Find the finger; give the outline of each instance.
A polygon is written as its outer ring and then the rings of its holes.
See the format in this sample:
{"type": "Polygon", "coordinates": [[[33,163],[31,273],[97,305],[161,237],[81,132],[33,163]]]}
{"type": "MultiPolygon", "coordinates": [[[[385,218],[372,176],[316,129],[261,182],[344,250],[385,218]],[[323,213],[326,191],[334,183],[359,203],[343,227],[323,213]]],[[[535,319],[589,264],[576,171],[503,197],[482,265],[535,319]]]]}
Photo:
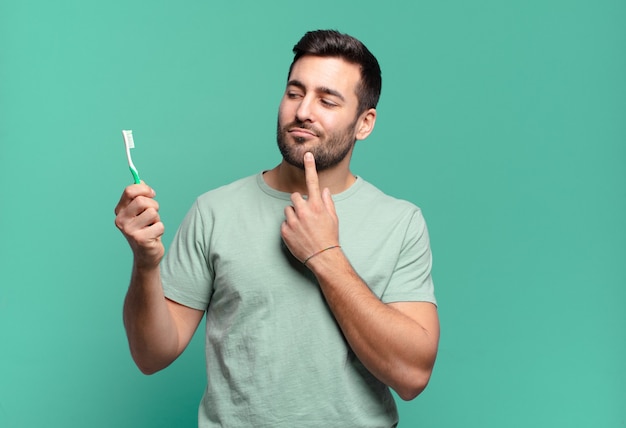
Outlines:
{"type": "Polygon", "coordinates": [[[322,193],[322,199],[327,210],[332,216],[336,218],[336,212],[333,199],[330,191],[328,188],[324,188],[323,192],[322,193]]]}
{"type": "Polygon", "coordinates": [[[152,209],[158,212],[159,208],[159,205],[157,201],[153,199],[142,196],[138,196],[130,202],[127,206],[122,208],[118,214],[118,216],[123,216],[132,218],[137,216],[147,210],[152,209]]]}
{"type": "Polygon", "coordinates": [[[293,228],[297,222],[298,219],[293,206],[287,206],[284,210],[285,220],[281,224],[280,230],[282,239],[284,239],[291,234],[293,228]]]}
{"type": "Polygon", "coordinates": [[[160,222],[160,217],[158,211],[155,207],[149,207],[144,210],[140,212],[137,216],[133,217],[131,220],[135,227],[139,229],[147,227],[159,222],[160,222]]]}
{"type": "Polygon", "coordinates": [[[160,221],[158,213],[159,205],[156,200],[142,196],[138,196],[127,205],[118,210],[115,219],[115,224],[122,233],[127,235],[143,228],[149,225],[160,221]]]}
{"type": "Polygon", "coordinates": [[[307,187],[308,197],[309,200],[320,200],[320,192],[318,176],[316,169],[314,157],[312,153],[306,152],[304,156],[305,179],[307,187]]]}
{"type": "Polygon", "coordinates": [[[284,209],[285,221],[287,221],[288,222],[296,217],[295,211],[295,207],[290,205],[291,206],[286,206],[284,209]]]}
{"type": "Polygon", "coordinates": [[[116,226],[126,235],[131,234],[135,231],[140,230],[150,225],[160,221],[158,213],[158,206],[153,199],[139,198],[149,202],[145,204],[142,204],[136,199],[130,204],[118,213],[115,219],[116,226]]]}
{"type": "Polygon", "coordinates": [[[119,201],[114,211],[117,216],[121,210],[130,204],[133,200],[139,196],[144,196],[149,198],[153,198],[156,196],[156,192],[149,186],[142,181],[141,184],[134,184],[129,186],[125,188],[119,201]]]}

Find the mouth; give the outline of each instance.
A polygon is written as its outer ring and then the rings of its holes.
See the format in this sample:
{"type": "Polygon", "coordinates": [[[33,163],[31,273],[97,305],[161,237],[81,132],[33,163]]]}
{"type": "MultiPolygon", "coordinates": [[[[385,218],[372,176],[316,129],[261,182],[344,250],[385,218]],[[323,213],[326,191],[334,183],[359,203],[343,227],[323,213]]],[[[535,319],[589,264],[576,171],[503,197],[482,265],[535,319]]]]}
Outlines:
{"type": "Polygon", "coordinates": [[[318,136],[316,132],[313,130],[301,127],[292,127],[288,129],[288,133],[293,137],[297,139],[304,139],[316,137],[318,136]]]}

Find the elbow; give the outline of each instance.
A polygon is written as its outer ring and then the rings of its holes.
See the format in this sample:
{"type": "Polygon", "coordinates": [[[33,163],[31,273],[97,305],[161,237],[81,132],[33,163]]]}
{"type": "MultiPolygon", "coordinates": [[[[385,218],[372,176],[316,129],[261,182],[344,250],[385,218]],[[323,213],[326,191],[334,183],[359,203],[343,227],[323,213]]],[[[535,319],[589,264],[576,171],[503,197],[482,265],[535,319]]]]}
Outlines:
{"type": "Polygon", "coordinates": [[[137,362],[135,362],[137,366],[141,373],[147,376],[157,373],[161,369],[147,365],[141,364],[137,362]]]}
{"type": "Polygon", "coordinates": [[[139,336],[131,336],[129,333],[128,340],[130,355],[135,364],[142,374],[147,375],[152,375],[166,368],[176,359],[179,354],[176,350],[169,349],[172,347],[165,347],[160,343],[154,343],[143,339],[139,336]]]}
{"type": "Polygon", "coordinates": [[[171,364],[172,361],[168,359],[166,360],[161,360],[152,356],[147,356],[138,355],[131,350],[131,355],[135,364],[142,374],[147,375],[152,375],[162,370],[171,364]]]}
{"type": "Polygon", "coordinates": [[[399,397],[404,401],[410,401],[417,397],[425,388],[425,385],[421,386],[414,386],[398,388],[397,387],[396,391],[399,397]]]}
{"type": "Polygon", "coordinates": [[[402,379],[393,389],[403,401],[410,401],[414,399],[425,390],[429,382],[432,370],[420,370],[415,373],[402,379]]]}
{"type": "Polygon", "coordinates": [[[160,365],[152,363],[147,362],[143,362],[137,361],[135,358],[135,363],[138,368],[141,372],[143,374],[148,376],[156,373],[160,371],[169,365],[170,364],[164,364],[166,365],[160,364],[160,365]]]}

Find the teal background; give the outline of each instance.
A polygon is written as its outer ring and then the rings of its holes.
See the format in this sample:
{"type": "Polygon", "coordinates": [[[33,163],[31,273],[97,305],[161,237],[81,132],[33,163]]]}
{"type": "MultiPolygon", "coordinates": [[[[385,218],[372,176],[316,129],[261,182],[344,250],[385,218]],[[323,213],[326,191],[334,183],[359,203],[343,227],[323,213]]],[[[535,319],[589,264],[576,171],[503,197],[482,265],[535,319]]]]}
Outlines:
{"type": "Polygon", "coordinates": [[[113,207],[131,178],[126,163],[120,130],[133,129],[137,146],[132,155],[143,179],[156,188],[168,242],[196,195],[237,178],[270,168],[280,161],[274,138],[276,114],[294,44],[307,29],[335,28],[361,38],[379,58],[383,71],[383,92],[376,129],[369,139],[358,144],[353,163],[354,171],[392,195],[411,200],[423,208],[431,232],[442,332],[438,361],[429,388],[412,403],[400,403],[401,427],[625,427],[626,423],[626,7],[625,1],[449,1],[432,2],[318,1],[314,3],[242,1],[4,1],[0,3],[0,427],[148,427],[193,426],[204,381],[202,338],[197,334],[186,353],[168,369],[149,378],[140,374],[129,356],[120,312],[129,276],[131,252],[114,225],[113,207]]]}

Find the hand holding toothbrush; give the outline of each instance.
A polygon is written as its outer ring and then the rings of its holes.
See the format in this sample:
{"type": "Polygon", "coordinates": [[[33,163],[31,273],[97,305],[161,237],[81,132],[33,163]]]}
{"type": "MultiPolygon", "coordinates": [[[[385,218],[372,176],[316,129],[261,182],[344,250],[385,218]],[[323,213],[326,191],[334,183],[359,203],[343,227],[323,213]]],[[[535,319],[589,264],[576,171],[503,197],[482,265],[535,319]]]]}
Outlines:
{"type": "Polygon", "coordinates": [[[132,130],[122,130],[128,164],[135,184],[126,188],[115,210],[116,218],[115,222],[117,226],[127,239],[135,256],[136,267],[144,267],[152,268],[157,267],[164,253],[164,249],[161,239],[164,229],[158,213],[159,205],[154,199],[155,191],[140,180],[137,170],[132,161],[130,149],[134,148],[134,142],[132,130]]]}
{"type": "Polygon", "coordinates": [[[164,254],[164,248],[161,238],[164,232],[164,226],[160,219],[158,202],[154,199],[155,191],[143,182],[139,184],[132,184],[125,189],[115,209],[116,216],[115,223],[118,228],[126,238],[134,254],[136,267],[150,269],[157,268],[164,254]]]}

